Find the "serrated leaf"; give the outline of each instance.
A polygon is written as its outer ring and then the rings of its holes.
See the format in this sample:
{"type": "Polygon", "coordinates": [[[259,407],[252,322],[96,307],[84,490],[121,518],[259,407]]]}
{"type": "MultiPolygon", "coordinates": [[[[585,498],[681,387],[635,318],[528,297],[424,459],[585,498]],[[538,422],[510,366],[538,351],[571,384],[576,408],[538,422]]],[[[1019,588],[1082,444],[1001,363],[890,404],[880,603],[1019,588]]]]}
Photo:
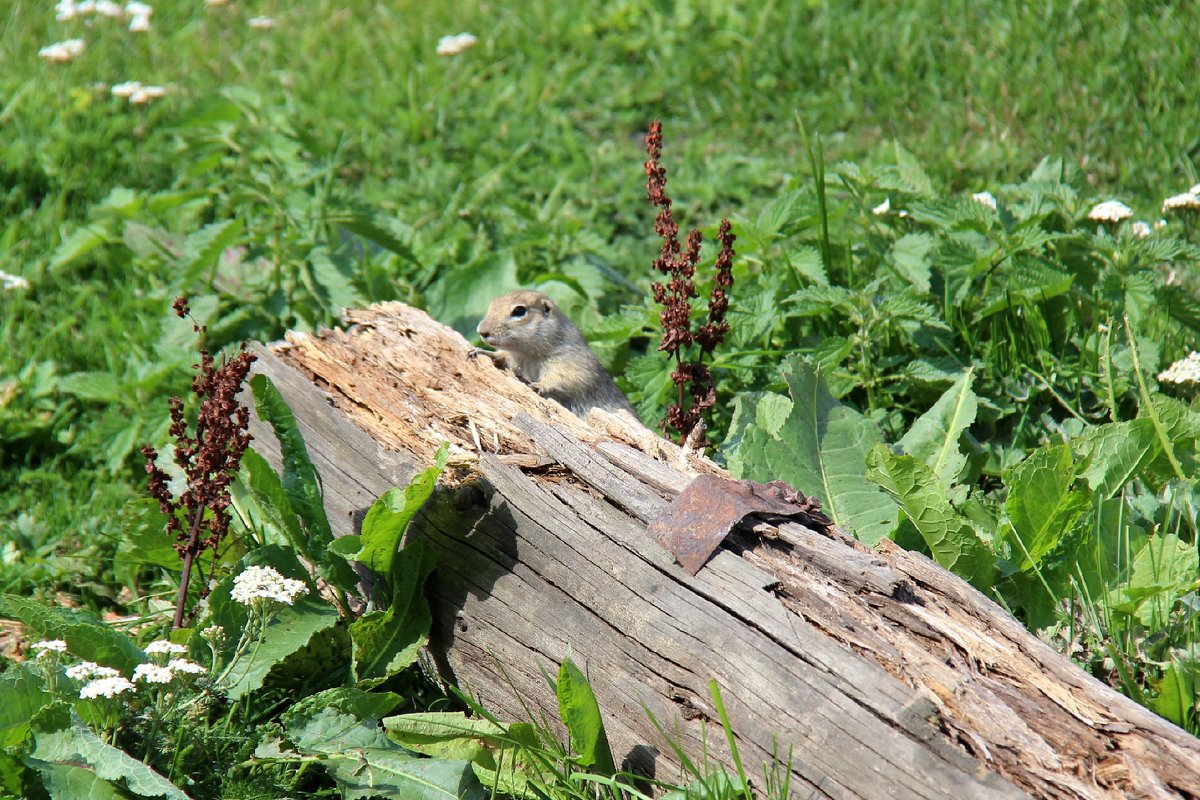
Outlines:
{"type": "Polygon", "coordinates": [[[861,414],[835,401],[821,379],[796,356],[786,359],[781,370],[792,401],[792,412],[774,436],[757,425],[750,414],[741,415],[742,429],[732,429],[725,448],[730,469],[737,478],[764,481],[783,479],[803,493],[815,496],[821,501],[823,510],[838,524],[870,546],[889,535],[898,523],[896,503],[866,478],[866,455],[882,438],[878,428],[861,414]]]}
{"type": "Polygon", "coordinates": [[[1012,528],[1011,534],[1019,539],[1015,549],[1022,555],[1017,568],[1027,570],[1036,565],[1068,535],[1092,502],[1092,491],[1087,488],[1074,488],[1077,469],[1067,445],[1056,445],[1040,448],[1005,475],[1005,484],[1008,489],[1005,509],[1012,528]]]}
{"type": "Polygon", "coordinates": [[[188,800],[188,796],[164,777],[145,764],[122,751],[105,743],[91,731],[69,707],[61,705],[47,708],[34,717],[32,724],[35,746],[27,760],[29,765],[40,772],[53,798],[108,797],[124,797],[119,785],[140,797],[188,800]]]}
{"type": "Polygon", "coordinates": [[[944,488],[931,468],[911,455],[895,455],[880,443],[872,449],[867,460],[869,477],[886,491],[898,504],[901,510],[924,539],[934,558],[941,565],[986,592],[991,588],[995,572],[995,555],[982,539],[971,521],[954,510],[944,488]]]}
{"type": "Polygon", "coordinates": [[[125,399],[126,393],[116,376],[106,372],[80,372],[67,375],[59,379],[58,387],[60,391],[74,396],[82,400],[109,403],[117,403],[125,399]]]}
{"type": "Polygon", "coordinates": [[[238,217],[209,224],[187,236],[183,244],[182,267],[186,282],[194,281],[214,265],[225,249],[233,245],[242,232],[242,223],[238,217]]]}
{"type": "Polygon", "coordinates": [[[966,457],[958,446],[961,435],[975,420],[977,400],[972,388],[973,371],[969,370],[960,376],[953,386],[944,393],[933,406],[914,422],[899,443],[900,448],[907,454],[919,459],[931,468],[940,480],[943,487],[948,490],[956,483],[966,463],[966,457]]]}
{"type": "Polygon", "coordinates": [[[1082,464],[1080,472],[1099,499],[1109,499],[1130,481],[1135,478],[1144,466],[1156,454],[1154,425],[1151,420],[1143,418],[1124,422],[1110,423],[1090,428],[1082,435],[1071,439],[1069,443],[1072,451],[1077,454],[1082,464]]]}
{"type": "Polygon", "coordinates": [[[895,269],[917,290],[926,295],[930,289],[931,266],[929,256],[934,247],[935,241],[931,235],[923,233],[909,233],[897,240],[891,249],[890,258],[895,269]]]}
{"type": "Polygon", "coordinates": [[[576,762],[582,766],[605,776],[612,776],[616,769],[598,703],[587,679],[570,658],[564,658],[557,677],[556,690],[562,720],[569,733],[576,762]]]}
{"type": "Polygon", "coordinates": [[[97,248],[109,242],[112,237],[107,225],[96,223],[92,224],[81,226],[65,237],[56,249],[51,257],[49,268],[52,273],[76,262],[97,248]]]}
{"type": "Polygon", "coordinates": [[[820,251],[816,247],[808,246],[803,246],[787,251],[784,255],[790,268],[795,272],[805,276],[818,286],[829,286],[829,280],[820,251]]]}
{"type": "Polygon", "coordinates": [[[921,197],[932,197],[935,193],[932,182],[918,160],[896,140],[894,147],[897,164],[898,174],[903,186],[908,191],[921,197]]]}
{"type": "Polygon", "coordinates": [[[368,217],[362,214],[355,213],[332,216],[327,221],[332,224],[337,225],[399,256],[413,265],[419,266],[419,261],[410,247],[390,232],[378,225],[368,217]]]}

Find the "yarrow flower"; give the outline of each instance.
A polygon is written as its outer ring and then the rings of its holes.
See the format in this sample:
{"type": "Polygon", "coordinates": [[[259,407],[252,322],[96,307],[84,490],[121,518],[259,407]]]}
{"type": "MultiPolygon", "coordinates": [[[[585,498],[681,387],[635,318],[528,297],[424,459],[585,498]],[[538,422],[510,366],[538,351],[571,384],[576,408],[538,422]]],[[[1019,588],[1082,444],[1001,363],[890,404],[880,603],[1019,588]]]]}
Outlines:
{"type": "Polygon", "coordinates": [[[276,27],[276,23],[274,19],[263,16],[259,16],[250,19],[247,23],[250,28],[257,30],[269,30],[276,27]]]}
{"type": "Polygon", "coordinates": [[[1169,210],[1200,210],[1200,194],[1192,191],[1175,195],[1164,200],[1162,206],[1162,212],[1165,214],[1169,210]]]}
{"type": "Polygon", "coordinates": [[[207,672],[206,668],[188,659],[172,659],[167,663],[167,668],[177,673],[192,674],[203,674],[207,672]]]}
{"type": "Polygon", "coordinates": [[[994,211],[997,210],[997,201],[995,197],[991,192],[983,191],[972,195],[971,199],[975,202],[987,207],[994,211]]]}
{"type": "Polygon", "coordinates": [[[151,655],[162,654],[183,654],[187,653],[187,648],[182,645],[166,640],[157,640],[150,643],[144,648],[144,652],[151,655]]]}
{"type": "Polygon", "coordinates": [[[212,625],[199,632],[200,637],[205,640],[218,647],[222,645],[227,639],[224,628],[219,625],[212,625]]]}
{"type": "Polygon", "coordinates": [[[1140,239],[1145,238],[1151,235],[1151,228],[1149,224],[1143,221],[1136,221],[1130,225],[1130,232],[1133,237],[1140,239]]]}
{"type": "Polygon", "coordinates": [[[1123,203],[1116,201],[1106,201],[1098,204],[1092,208],[1088,215],[1088,218],[1095,221],[1114,223],[1118,223],[1132,216],[1132,209],[1123,203]]]}
{"type": "Polygon", "coordinates": [[[102,666],[90,661],[84,661],[66,669],[65,673],[68,678],[81,681],[99,678],[111,678],[120,677],[119,672],[115,669],[106,666],[102,666]]]}
{"type": "Polygon", "coordinates": [[[63,640],[54,639],[56,640],[44,640],[36,642],[30,645],[30,649],[42,652],[57,652],[61,653],[67,651],[67,643],[63,640]]]}
{"type": "Polygon", "coordinates": [[[249,607],[257,599],[267,599],[291,606],[295,598],[308,592],[307,586],[301,581],[284,577],[272,567],[250,566],[234,579],[234,586],[231,592],[232,599],[249,607]]]}
{"type": "Polygon", "coordinates": [[[1188,356],[1173,363],[1165,370],[1157,375],[1159,382],[1179,384],[1200,382],[1200,352],[1192,352],[1188,356]]]}
{"type": "Polygon", "coordinates": [[[436,53],[440,56],[449,56],[456,55],[468,49],[477,43],[477,37],[466,32],[455,35],[442,36],[437,42],[436,53]]]}
{"type": "Polygon", "coordinates": [[[175,677],[170,667],[161,666],[149,663],[143,663],[136,666],[133,673],[133,682],[139,682],[162,684],[169,683],[175,677]]]}
{"type": "Polygon", "coordinates": [[[40,49],[38,53],[39,57],[54,63],[66,63],[71,61],[81,54],[86,46],[82,39],[71,39],[49,45],[40,49]]]}
{"type": "Polygon", "coordinates": [[[81,699],[91,699],[100,697],[111,698],[134,689],[133,683],[120,676],[97,679],[90,682],[82,687],[79,695],[81,699]]]}

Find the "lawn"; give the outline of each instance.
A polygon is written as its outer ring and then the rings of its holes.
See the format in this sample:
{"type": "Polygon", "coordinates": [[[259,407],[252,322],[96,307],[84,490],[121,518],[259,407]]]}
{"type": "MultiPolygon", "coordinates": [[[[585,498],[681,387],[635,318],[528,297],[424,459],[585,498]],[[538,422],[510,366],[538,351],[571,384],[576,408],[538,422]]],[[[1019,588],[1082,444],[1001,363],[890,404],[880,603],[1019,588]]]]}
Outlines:
{"type": "MultiPolygon", "coordinates": [[[[178,578],[128,543],[144,523],[144,443],[168,447],[167,397],[187,394],[196,358],[194,331],[170,310],[173,298],[186,294],[211,350],[336,323],[342,307],[398,298],[468,333],[493,295],[517,286],[539,286],[567,307],[647,419],[659,419],[670,397],[649,289],[658,248],[643,170],[647,125],[661,119],[675,218],[712,239],[723,216],[738,235],[730,339],[712,362],[719,392],[710,435],[739,477],[776,477],[762,458],[781,429],[805,423],[786,396],[808,385],[873,431],[849,468],[886,501],[884,516],[850,508],[847,519],[867,541],[888,535],[962,573],[1092,672],[1196,733],[1198,417],[1188,384],[1155,376],[1200,344],[1196,210],[1162,204],[1200,182],[1193,79],[1200,62],[1200,7],[1192,4],[968,2],[853,3],[617,0],[613,2],[158,3],[144,31],[121,6],[113,16],[14,0],[0,18],[0,429],[0,592],[51,604],[168,623],[178,578]],[[956,457],[927,464],[934,438],[913,426],[936,418],[956,457]],[[945,510],[946,530],[924,530],[910,511],[922,502],[945,510]],[[438,55],[439,38],[466,31],[478,39],[459,53],[438,55]],[[1130,217],[1105,221],[1088,213],[1108,199],[1126,203],[1130,217]],[[78,37],[83,51],[55,62],[42,48],[78,37]],[[947,417],[949,403],[974,409],[968,419],[947,417]]],[[[240,796],[214,782],[196,796],[240,796]]],[[[798,466],[789,476],[803,490],[810,474],[798,466]]]]}

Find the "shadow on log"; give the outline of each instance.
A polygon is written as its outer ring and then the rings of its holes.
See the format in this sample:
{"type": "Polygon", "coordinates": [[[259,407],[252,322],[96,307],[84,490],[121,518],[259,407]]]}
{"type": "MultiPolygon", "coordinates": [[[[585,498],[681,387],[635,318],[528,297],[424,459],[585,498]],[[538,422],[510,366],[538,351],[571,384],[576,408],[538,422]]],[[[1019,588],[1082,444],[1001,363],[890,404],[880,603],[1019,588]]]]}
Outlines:
{"type": "MultiPolygon", "coordinates": [[[[409,531],[435,544],[440,563],[429,585],[435,620],[430,653],[439,670],[502,718],[524,721],[530,712],[557,720],[557,701],[540,670],[554,671],[568,653],[586,671],[601,706],[614,755],[663,780],[680,778],[680,766],[649,720],[649,710],[695,759],[705,742],[711,757],[730,763],[707,688],[711,679],[719,684],[748,774],[775,758],[790,763],[794,796],[842,798],[1200,798],[1200,741],[1083,673],[977,591],[923,557],[885,542],[873,553],[834,529],[819,532],[795,523],[742,525],[693,578],[646,534],[647,522],[699,474],[724,474],[715,464],[673,446],[631,420],[595,412],[585,423],[481,359],[467,360],[468,342],[415,309],[394,302],[347,313],[348,330],[299,335],[259,352],[255,370],[269,375],[292,407],[322,478],[330,520],[339,535],[350,533],[375,497],[424,468],[441,442],[450,441],[452,474],[409,531]]],[[[254,420],[255,448],[279,464],[271,429],[254,420]]]]}

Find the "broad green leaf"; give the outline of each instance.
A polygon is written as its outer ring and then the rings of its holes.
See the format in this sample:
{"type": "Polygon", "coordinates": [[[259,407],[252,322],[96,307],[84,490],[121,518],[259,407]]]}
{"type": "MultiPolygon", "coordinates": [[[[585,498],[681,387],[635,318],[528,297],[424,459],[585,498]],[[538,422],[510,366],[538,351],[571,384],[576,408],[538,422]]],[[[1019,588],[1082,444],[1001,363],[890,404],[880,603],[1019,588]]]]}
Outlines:
{"type": "Polygon", "coordinates": [[[372,721],[381,719],[396,708],[404,700],[399,695],[389,692],[369,692],[350,687],[341,687],[325,690],[309,696],[292,705],[284,714],[283,721],[286,726],[291,720],[312,715],[327,707],[360,720],[372,721]]]}
{"type": "Polygon", "coordinates": [[[331,216],[326,221],[341,227],[399,256],[413,265],[419,265],[419,261],[410,247],[390,232],[375,223],[365,215],[356,213],[331,216]]]}
{"type": "Polygon", "coordinates": [[[291,720],[287,728],[289,737],[303,755],[318,756],[337,782],[344,798],[382,797],[403,800],[483,800],[484,793],[468,761],[416,757],[389,739],[374,721],[364,721],[331,708],[323,708],[311,714],[298,715],[291,720]]]}
{"type": "Polygon", "coordinates": [[[403,576],[395,574],[393,565],[400,548],[400,542],[409,523],[433,492],[437,480],[444,469],[448,453],[448,443],[444,443],[439,449],[435,457],[435,465],[417,474],[405,488],[396,487],[384,493],[369,509],[362,525],[360,538],[361,548],[350,557],[360,562],[388,580],[389,586],[402,580],[403,576]]]}
{"type": "Polygon", "coordinates": [[[1121,606],[1122,610],[1133,615],[1143,624],[1154,630],[1162,629],[1179,596],[1200,589],[1200,557],[1194,544],[1182,540],[1174,533],[1150,536],[1134,556],[1128,582],[1116,592],[1128,599],[1121,606]]]}
{"type": "Polygon", "coordinates": [[[931,235],[923,233],[909,233],[897,240],[891,250],[891,261],[898,272],[916,289],[923,294],[927,294],[930,289],[931,268],[929,254],[934,247],[935,241],[931,235]]]}
{"type": "Polygon", "coordinates": [[[1018,540],[1015,547],[1021,554],[1019,569],[1026,570],[1037,564],[1071,531],[1092,502],[1092,491],[1085,487],[1073,488],[1078,469],[1066,444],[1040,448],[1004,476],[1008,492],[1005,509],[1012,528],[1011,532],[1018,540]]]}
{"type": "Polygon", "coordinates": [[[829,285],[829,279],[820,252],[816,247],[804,246],[786,252],[784,256],[790,268],[795,272],[804,276],[817,285],[824,286],[829,285]]]}
{"type": "Polygon", "coordinates": [[[1071,439],[1069,443],[1072,451],[1077,454],[1082,466],[1080,473],[1098,498],[1107,499],[1111,497],[1140,473],[1146,463],[1157,454],[1154,426],[1151,420],[1144,418],[1124,422],[1110,423],[1090,428],[1082,435],[1071,439]]]}
{"type": "Polygon", "coordinates": [[[209,224],[187,236],[183,246],[182,267],[186,280],[190,282],[199,278],[216,263],[218,258],[226,248],[232,246],[241,234],[242,226],[240,218],[232,218],[209,224]]]}
{"type": "Polygon", "coordinates": [[[0,617],[19,620],[25,627],[27,636],[37,639],[60,639],[67,642],[68,650],[72,656],[115,668],[129,675],[134,666],[148,659],[129,637],[104,624],[89,612],[50,607],[29,599],[9,594],[0,595],[0,617]]]}
{"type": "Polygon", "coordinates": [[[153,769],[122,751],[105,743],[91,731],[69,707],[60,704],[48,707],[34,717],[32,724],[35,746],[27,760],[28,764],[41,773],[52,798],[125,797],[125,793],[116,787],[122,786],[139,797],[188,800],[185,793],[153,769]]]}
{"type": "Polygon", "coordinates": [[[501,794],[517,797],[540,797],[529,790],[530,777],[542,778],[542,771],[535,757],[531,759],[528,754],[542,750],[536,731],[527,723],[515,723],[506,728],[486,718],[468,717],[463,712],[425,712],[388,717],[382,721],[389,737],[406,748],[436,758],[460,759],[470,761],[481,783],[501,794]]]}
{"type": "Polygon", "coordinates": [[[931,197],[936,194],[931,180],[918,160],[897,141],[894,144],[898,173],[902,187],[908,191],[922,197],[931,197]]]}
{"type": "Polygon", "coordinates": [[[935,559],[940,565],[985,591],[991,588],[995,572],[995,555],[985,543],[970,520],[954,510],[938,477],[926,463],[908,455],[895,455],[886,446],[879,444],[872,449],[867,460],[869,477],[881,486],[898,502],[900,509],[924,539],[935,559]]]}
{"type": "Polygon", "coordinates": [[[614,775],[616,769],[598,703],[587,679],[570,658],[564,658],[558,674],[556,688],[561,718],[569,733],[576,761],[582,766],[606,776],[614,775]]]}
{"type": "Polygon", "coordinates": [[[1156,685],[1158,694],[1153,703],[1153,710],[1168,720],[1185,729],[1195,720],[1196,714],[1197,662],[1193,661],[1183,662],[1173,659],[1164,667],[1162,679],[1156,685]]]}
{"type": "Polygon", "coordinates": [[[303,522],[307,535],[307,544],[303,552],[314,561],[321,576],[342,591],[352,591],[359,580],[345,560],[326,551],[333,538],[324,507],[319,476],[309,457],[307,449],[294,416],[276,387],[266,375],[259,373],[249,379],[259,417],[270,424],[279,442],[283,466],[282,487],[291,507],[303,522]]]}
{"type": "Polygon", "coordinates": [[[37,711],[52,700],[53,696],[45,690],[43,678],[28,669],[16,666],[0,676],[0,750],[21,744],[29,734],[31,720],[37,711]]]}
{"type": "Polygon", "coordinates": [[[933,406],[914,422],[898,444],[905,453],[921,460],[933,470],[947,491],[954,486],[961,475],[966,464],[966,458],[959,446],[960,436],[976,420],[977,400],[972,388],[972,370],[968,370],[960,376],[953,386],[944,393],[933,406]]]}
{"type": "Polygon", "coordinates": [[[278,474],[268,462],[252,448],[248,448],[244,453],[234,492],[234,502],[253,525],[264,529],[268,543],[275,537],[286,543],[304,557],[310,557],[307,540],[298,517],[292,506],[278,474]],[[240,496],[243,490],[248,497],[240,496]]]}
{"type": "Polygon", "coordinates": [[[105,372],[80,372],[67,375],[59,379],[59,390],[83,400],[110,403],[118,403],[125,399],[128,393],[121,385],[116,376],[105,372]]]}
{"type": "Polygon", "coordinates": [[[252,551],[242,558],[234,572],[219,583],[209,597],[210,615],[200,627],[216,624],[224,627],[229,641],[223,654],[221,682],[230,700],[235,700],[263,685],[272,669],[305,647],[315,634],[336,624],[340,615],[311,588],[309,577],[291,549],[275,545],[268,545],[252,551]],[[263,634],[260,643],[253,644],[230,664],[238,638],[247,625],[249,609],[231,598],[230,594],[235,576],[250,565],[271,566],[285,577],[303,581],[310,586],[309,592],[297,598],[292,606],[277,605],[277,612],[263,634]]]}
{"type": "Polygon", "coordinates": [[[51,272],[55,272],[81,259],[89,253],[109,241],[112,235],[107,225],[94,223],[79,227],[63,239],[51,257],[49,268],[51,272]]]}
{"type": "MultiPolygon", "coordinates": [[[[821,379],[795,355],[787,359],[780,369],[792,401],[791,413],[774,434],[757,425],[757,415],[744,407],[748,400],[739,397],[738,425],[732,427],[725,445],[729,468],[738,479],[784,480],[803,493],[818,497],[826,514],[869,546],[892,533],[897,523],[897,504],[866,477],[866,455],[882,438],[878,428],[861,414],[835,401],[821,379]]],[[[775,428],[783,406],[777,403],[762,416],[767,428],[775,428]]]]}
{"type": "Polygon", "coordinates": [[[418,539],[408,543],[395,558],[392,567],[392,603],[386,610],[369,612],[349,626],[353,647],[353,676],[361,688],[376,686],[415,662],[420,649],[427,643],[432,617],[424,591],[425,581],[436,565],[436,552],[424,540],[418,539]]]}

